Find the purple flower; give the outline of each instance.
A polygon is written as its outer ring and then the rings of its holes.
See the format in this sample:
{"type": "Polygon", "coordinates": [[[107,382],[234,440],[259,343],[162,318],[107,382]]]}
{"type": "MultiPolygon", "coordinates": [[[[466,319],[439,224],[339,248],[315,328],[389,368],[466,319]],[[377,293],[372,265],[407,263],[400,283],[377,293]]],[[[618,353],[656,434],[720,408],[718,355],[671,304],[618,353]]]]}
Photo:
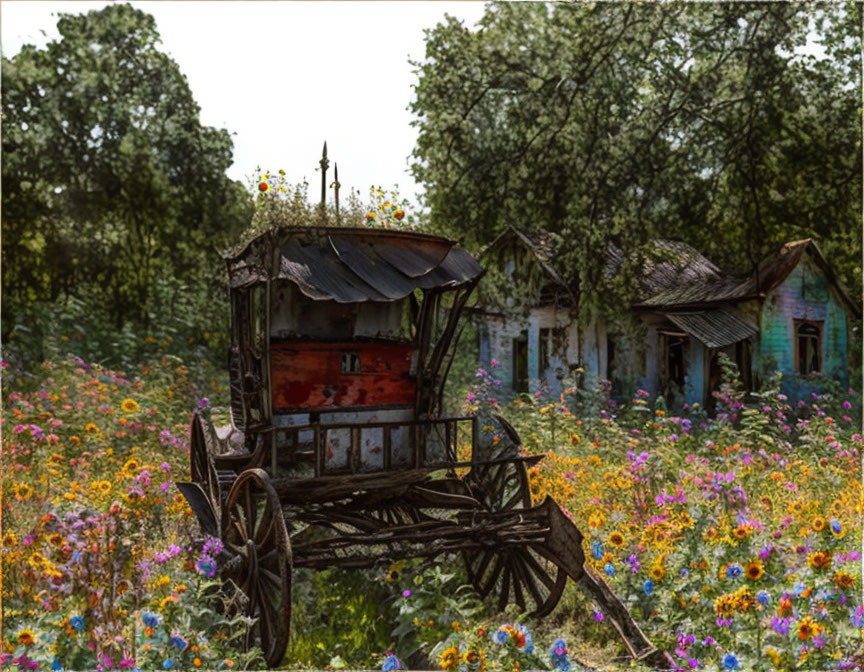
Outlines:
{"type": "Polygon", "coordinates": [[[790,627],[791,619],[782,618],[774,616],[771,621],[771,628],[777,633],[781,635],[786,635],[790,631],[790,627]]]}
{"type": "Polygon", "coordinates": [[[412,595],[412,591],[407,589],[402,592],[402,596],[405,598],[407,598],[411,596],[412,595]]]}

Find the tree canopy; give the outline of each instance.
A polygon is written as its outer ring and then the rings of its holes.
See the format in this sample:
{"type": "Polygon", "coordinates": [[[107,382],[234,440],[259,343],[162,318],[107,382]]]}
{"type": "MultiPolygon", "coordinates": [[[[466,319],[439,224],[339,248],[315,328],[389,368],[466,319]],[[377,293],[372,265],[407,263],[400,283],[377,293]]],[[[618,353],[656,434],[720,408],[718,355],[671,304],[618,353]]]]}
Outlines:
{"type": "Polygon", "coordinates": [[[415,64],[419,74],[411,107],[419,135],[413,158],[413,174],[425,187],[433,227],[480,247],[511,224],[527,229],[542,228],[561,234],[564,262],[576,270],[586,309],[598,303],[607,244],[634,252],[652,238],[684,239],[727,270],[747,272],[765,255],[791,239],[814,237],[835,265],[842,280],[860,299],[861,249],[861,152],[860,81],[861,6],[853,3],[821,6],[777,3],[493,3],[475,31],[449,17],[427,33],[426,58],[415,64]],[[812,56],[814,41],[826,52],[812,56]]]}
{"type": "Polygon", "coordinates": [[[3,155],[3,262],[4,332],[25,321],[36,305],[81,300],[117,327],[131,324],[142,329],[183,312],[188,319],[205,319],[213,269],[220,261],[214,250],[231,242],[249,222],[251,204],[247,191],[224,174],[232,161],[232,140],[226,130],[203,126],[188,83],[175,62],[159,48],[159,37],[153,17],[128,5],[112,5],[80,15],[60,14],[58,25],[60,36],[41,50],[29,45],[2,63],[3,155]],[[189,293],[198,298],[197,310],[190,310],[189,293]]]}

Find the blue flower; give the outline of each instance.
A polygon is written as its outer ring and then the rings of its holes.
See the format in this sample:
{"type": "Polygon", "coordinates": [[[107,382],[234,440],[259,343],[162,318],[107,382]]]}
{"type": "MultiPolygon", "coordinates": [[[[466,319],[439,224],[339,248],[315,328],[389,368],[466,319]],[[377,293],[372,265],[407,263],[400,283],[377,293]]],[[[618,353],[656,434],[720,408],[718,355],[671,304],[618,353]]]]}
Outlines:
{"type": "Polygon", "coordinates": [[[733,579],[739,577],[743,571],[742,567],[739,564],[735,563],[728,566],[726,570],[726,576],[733,579]]]}
{"type": "Polygon", "coordinates": [[[739,669],[739,664],[737,659],[735,655],[729,652],[723,659],[723,664],[726,670],[735,670],[739,669]]]}
{"type": "Polygon", "coordinates": [[[602,559],[604,555],[602,544],[596,540],[592,542],[592,548],[591,553],[594,558],[598,560],[602,559]]]}
{"type": "Polygon", "coordinates": [[[188,645],[188,641],[183,638],[183,637],[178,635],[174,635],[171,639],[171,644],[177,647],[181,651],[185,650],[188,645]]]}
{"type": "Polygon", "coordinates": [[[84,627],[84,620],[82,616],[78,615],[70,618],[70,625],[76,630],[82,630],[84,627]]]}
{"type": "Polygon", "coordinates": [[[649,596],[653,593],[655,586],[654,582],[650,578],[644,582],[643,587],[645,594],[649,596]]]}
{"type": "Polygon", "coordinates": [[[767,606],[771,601],[771,597],[767,590],[762,590],[757,593],[757,601],[764,606],[767,606]]]}
{"type": "Polygon", "coordinates": [[[62,670],[62,666],[58,659],[55,656],[54,658],[51,665],[51,670],[56,671],[62,670]]]}
{"type": "Polygon", "coordinates": [[[172,668],[174,663],[173,659],[168,659],[163,662],[163,669],[168,670],[172,668]]]}
{"type": "Polygon", "coordinates": [[[149,627],[154,628],[158,626],[161,620],[160,615],[150,612],[146,611],[142,613],[142,620],[145,625],[149,627]]]}
{"type": "Polygon", "coordinates": [[[607,575],[612,576],[615,574],[615,567],[610,563],[606,563],[604,566],[604,571],[607,575]]]}
{"type": "Polygon", "coordinates": [[[402,670],[403,668],[401,662],[396,655],[391,652],[388,652],[385,657],[383,663],[382,661],[381,670],[384,672],[388,672],[396,670],[402,670]]]}
{"type": "Polygon", "coordinates": [[[492,636],[494,642],[501,644],[505,643],[509,640],[510,636],[508,632],[502,627],[497,630],[492,636]]]}

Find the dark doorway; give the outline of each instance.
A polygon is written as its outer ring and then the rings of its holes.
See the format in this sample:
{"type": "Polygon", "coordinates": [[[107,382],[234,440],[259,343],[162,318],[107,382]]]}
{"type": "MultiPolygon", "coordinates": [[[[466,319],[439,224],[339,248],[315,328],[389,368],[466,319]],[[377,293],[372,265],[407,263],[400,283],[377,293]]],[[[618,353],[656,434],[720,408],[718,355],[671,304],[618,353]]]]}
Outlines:
{"type": "Polygon", "coordinates": [[[744,390],[748,392],[752,391],[753,387],[752,372],[752,343],[749,339],[745,339],[736,343],[736,363],[739,373],[741,383],[744,390]]]}
{"type": "Polygon", "coordinates": [[[685,384],[688,339],[686,334],[666,332],[662,334],[663,348],[663,392],[670,407],[683,400],[683,392],[685,384]]]}
{"type": "Polygon", "coordinates": [[[512,388],[515,393],[526,393],[529,391],[528,382],[528,344],[527,333],[523,333],[519,338],[512,339],[512,388]]]}

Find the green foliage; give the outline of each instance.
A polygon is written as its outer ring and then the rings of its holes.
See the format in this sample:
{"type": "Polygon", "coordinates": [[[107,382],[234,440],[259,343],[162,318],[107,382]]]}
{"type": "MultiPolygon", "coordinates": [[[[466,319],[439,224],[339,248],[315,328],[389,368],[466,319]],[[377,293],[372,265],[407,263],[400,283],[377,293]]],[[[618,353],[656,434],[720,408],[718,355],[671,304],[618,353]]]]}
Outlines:
{"type": "Polygon", "coordinates": [[[293,636],[288,656],[295,663],[315,669],[321,669],[340,659],[358,667],[376,666],[378,658],[389,647],[391,623],[388,619],[391,592],[369,571],[328,569],[320,572],[295,570],[293,594],[293,636]]]}
{"type": "Polygon", "coordinates": [[[228,131],[202,126],[187,82],[174,61],[158,48],[159,38],[153,17],[128,5],[113,5],[81,15],[61,14],[57,25],[61,37],[40,50],[27,45],[12,59],[3,58],[3,194],[4,230],[3,253],[4,333],[8,335],[17,324],[44,334],[48,325],[31,322],[31,312],[77,311],[70,301],[86,302],[100,317],[102,338],[129,325],[139,333],[163,325],[182,309],[199,332],[225,319],[224,302],[212,300],[222,280],[216,248],[231,243],[250,217],[249,199],[242,186],[224,175],[232,160],[232,144],[228,131]]]}
{"type": "Polygon", "coordinates": [[[748,271],[765,255],[791,238],[815,237],[838,270],[839,277],[860,297],[861,124],[860,119],[860,7],[849,2],[831,7],[780,3],[492,3],[475,31],[450,17],[429,31],[411,108],[419,132],[412,171],[425,188],[432,226],[479,248],[511,224],[530,230],[539,227],[562,236],[557,263],[576,272],[584,311],[614,312],[634,290],[633,275],[640,265],[638,251],[654,237],[684,239],[726,269],[748,271]],[[621,249],[627,262],[618,278],[604,278],[603,266],[609,242],[621,249]],[[810,34],[826,43],[832,58],[803,57],[800,53],[810,34]]]}

